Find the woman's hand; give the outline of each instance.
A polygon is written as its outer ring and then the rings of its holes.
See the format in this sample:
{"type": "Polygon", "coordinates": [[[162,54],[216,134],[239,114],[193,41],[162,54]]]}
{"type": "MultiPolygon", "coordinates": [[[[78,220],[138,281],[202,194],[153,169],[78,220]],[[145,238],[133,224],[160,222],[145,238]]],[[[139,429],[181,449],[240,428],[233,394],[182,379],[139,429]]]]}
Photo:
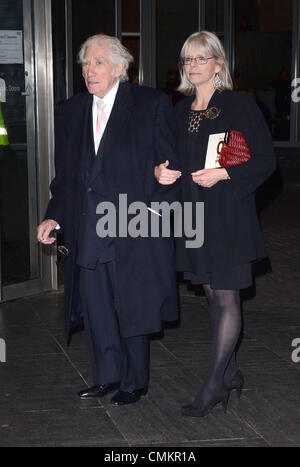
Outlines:
{"type": "Polygon", "coordinates": [[[154,174],[156,179],[160,184],[165,185],[173,184],[181,175],[181,172],[176,170],[167,169],[168,164],[169,166],[169,161],[167,160],[163,163],[162,163],[154,168],[154,174]]]}
{"type": "Polygon", "coordinates": [[[225,168],[217,168],[215,169],[203,169],[192,173],[192,178],[195,183],[203,187],[208,188],[212,187],[213,186],[219,181],[228,179],[228,174],[225,168]]]}

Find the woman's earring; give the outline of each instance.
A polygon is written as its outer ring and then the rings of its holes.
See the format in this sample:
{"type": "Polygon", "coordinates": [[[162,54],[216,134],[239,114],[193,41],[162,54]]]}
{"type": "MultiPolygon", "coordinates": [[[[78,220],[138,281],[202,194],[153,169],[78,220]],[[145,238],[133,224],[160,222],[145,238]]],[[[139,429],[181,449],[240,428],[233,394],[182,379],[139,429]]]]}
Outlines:
{"type": "Polygon", "coordinates": [[[216,73],[214,79],[214,85],[215,89],[220,88],[222,86],[222,82],[219,76],[219,73],[216,73]]]}

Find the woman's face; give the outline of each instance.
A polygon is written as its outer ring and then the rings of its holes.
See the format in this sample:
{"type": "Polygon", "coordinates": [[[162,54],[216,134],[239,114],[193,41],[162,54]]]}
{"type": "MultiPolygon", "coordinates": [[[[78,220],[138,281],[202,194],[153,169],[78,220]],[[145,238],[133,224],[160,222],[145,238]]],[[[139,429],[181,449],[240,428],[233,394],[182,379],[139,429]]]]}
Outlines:
{"type": "Polygon", "coordinates": [[[197,57],[209,58],[206,64],[197,63],[193,60],[188,64],[184,64],[184,68],[187,78],[190,82],[190,83],[196,87],[205,84],[209,84],[213,85],[215,74],[221,70],[221,65],[213,58],[209,54],[194,46],[191,46],[185,56],[185,58],[190,57],[188,58],[194,59],[197,57]]]}

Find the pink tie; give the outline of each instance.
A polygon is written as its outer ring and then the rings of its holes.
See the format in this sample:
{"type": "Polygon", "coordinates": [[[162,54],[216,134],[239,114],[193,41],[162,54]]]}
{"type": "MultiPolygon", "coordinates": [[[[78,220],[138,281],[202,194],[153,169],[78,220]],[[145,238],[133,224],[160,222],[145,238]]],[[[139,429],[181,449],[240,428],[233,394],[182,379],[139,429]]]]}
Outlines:
{"type": "Polygon", "coordinates": [[[96,137],[98,142],[100,142],[101,131],[106,120],[106,115],[104,111],[104,108],[105,104],[103,103],[97,102],[97,113],[96,132],[96,137]]]}

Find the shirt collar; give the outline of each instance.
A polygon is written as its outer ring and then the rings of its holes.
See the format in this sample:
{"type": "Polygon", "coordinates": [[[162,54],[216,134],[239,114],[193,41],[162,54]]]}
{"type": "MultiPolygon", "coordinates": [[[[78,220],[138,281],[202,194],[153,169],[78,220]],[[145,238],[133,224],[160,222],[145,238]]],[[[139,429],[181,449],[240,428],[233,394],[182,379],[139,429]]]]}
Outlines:
{"type": "Polygon", "coordinates": [[[93,96],[94,102],[95,103],[100,102],[104,103],[107,107],[111,107],[113,105],[119,86],[119,79],[117,82],[109,92],[101,99],[95,95],[93,96]]]}

